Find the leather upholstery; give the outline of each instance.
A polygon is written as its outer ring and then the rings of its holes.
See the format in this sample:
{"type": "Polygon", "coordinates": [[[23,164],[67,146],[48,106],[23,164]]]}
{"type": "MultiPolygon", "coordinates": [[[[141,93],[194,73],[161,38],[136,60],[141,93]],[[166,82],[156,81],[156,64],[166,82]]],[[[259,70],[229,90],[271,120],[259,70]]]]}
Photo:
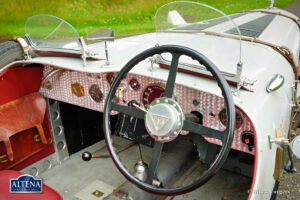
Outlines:
{"type": "Polygon", "coordinates": [[[59,193],[58,193],[53,189],[45,184],[43,184],[43,192],[41,193],[17,193],[19,194],[10,193],[10,179],[12,178],[16,178],[24,174],[18,171],[8,170],[2,170],[4,171],[0,171],[0,199],[3,200],[62,200],[62,198],[59,193]]]}
{"type": "Polygon", "coordinates": [[[9,138],[13,135],[17,133],[28,129],[33,127],[37,127],[37,129],[40,135],[41,139],[44,144],[47,144],[48,142],[45,136],[44,131],[41,124],[44,120],[45,113],[46,109],[46,102],[41,93],[35,92],[4,104],[0,106],[0,141],[3,141],[5,144],[8,157],[11,162],[14,158],[13,153],[13,149],[9,138]]]}

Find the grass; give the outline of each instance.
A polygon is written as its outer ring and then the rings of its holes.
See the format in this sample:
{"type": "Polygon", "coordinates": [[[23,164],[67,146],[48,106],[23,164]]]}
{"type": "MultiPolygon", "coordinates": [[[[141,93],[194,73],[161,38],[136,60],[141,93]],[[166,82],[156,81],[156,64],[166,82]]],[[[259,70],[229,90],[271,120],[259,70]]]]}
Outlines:
{"type": "MultiPolygon", "coordinates": [[[[66,20],[76,28],[81,35],[86,35],[87,30],[92,31],[102,27],[109,27],[114,28],[116,34],[140,33],[153,31],[155,29],[154,24],[154,15],[157,9],[164,4],[172,0],[85,0],[0,0],[0,30],[0,35],[17,36],[17,35],[24,36],[24,25],[27,18],[36,14],[49,14],[54,15],[66,20]]],[[[202,0],[197,2],[199,2],[214,6],[227,14],[248,10],[265,7],[270,4],[270,0],[202,0]]],[[[286,7],[287,5],[296,0],[277,0],[274,6],[281,7],[286,7]]]]}

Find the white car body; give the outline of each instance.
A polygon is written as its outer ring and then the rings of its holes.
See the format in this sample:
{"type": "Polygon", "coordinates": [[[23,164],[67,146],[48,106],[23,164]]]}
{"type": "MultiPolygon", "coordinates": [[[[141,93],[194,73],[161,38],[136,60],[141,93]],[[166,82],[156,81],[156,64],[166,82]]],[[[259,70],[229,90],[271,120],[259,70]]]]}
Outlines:
{"type": "MultiPolygon", "coordinates": [[[[242,51],[241,55],[242,67],[242,76],[253,82],[252,92],[242,88],[238,90],[236,86],[230,85],[235,105],[243,112],[252,123],[255,136],[255,145],[253,153],[255,157],[253,180],[248,200],[270,199],[275,182],[274,173],[276,162],[276,148],[281,145],[273,143],[270,149],[270,139],[275,141],[279,136],[288,140],[290,131],[291,118],[295,105],[293,99],[295,84],[295,75],[291,63],[281,54],[270,46],[250,41],[242,41],[242,51]],[[268,93],[266,89],[270,82],[277,73],[284,77],[284,83],[278,90],[268,93]]],[[[132,57],[141,52],[156,45],[158,37],[168,40],[165,44],[175,44],[193,48],[205,55],[218,66],[221,71],[233,74],[237,73],[237,60],[231,58],[238,54],[237,49],[232,48],[231,43],[236,46],[238,40],[201,33],[162,33],[158,32],[118,39],[113,42],[108,42],[109,66],[105,65],[106,60],[87,60],[86,67],[80,58],[56,57],[38,57],[27,60],[13,62],[0,70],[4,71],[15,65],[36,63],[44,65],[44,77],[55,68],[64,69],[64,73],[53,79],[52,89],[41,88],[40,92],[46,97],[103,112],[104,101],[97,105],[92,105],[92,100],[87,94],[80,99],[72,94],[70,88],[72,83],[80,82],[87,91],[91,83],[99,84],[105,96],[110,88],[104,81],[106,73],[119,71],[132,57]],[[215,47],[215,51],[206,52],[210,45],[215,47]],[[100,75],[99,79],[95,78],[100,75]],[[194,40],[197,36],[198,40],[194,40]]],[[[287,47],[293,55],[294,63],[299,67],[300,35],[299,24],[289,18],[275,14],[280,13],[298,20],[297,16],[283,10],[272,8],[274,9],[263,9],[256,12],[250,12],[234,20],[238,26],[268,14],[259,11],[273,12],[276,16],[256,39],[277,45],[287,47]]],[[[178,72],[176,84],[187,88],[176,92],[179,98],[185,98],[181,91],[199,91],[213,96],[222,97],[221,92],[211,79],[203,78],[185,73],[178,72]]],[[[138,68],[131,72],[132,76],[140,77],[141,81],[145,79],[165,81],[168,70],[157,67],[152,71],[150,62],[142,62],[143,67],[138,68]]],[[[104,50],[104,42],[86,46],[91,50],[100,53],[99,57],[105,57],[104,50]]],[[[129,89],[125,95],[136,95],[129,89]]],[[[192,107],[191,97],[186,101],[192,107]]],[[[221,32],[222,26],[217,29],[221,32]]],[[[190,109],[188,104],[186,110],[190,109]]]]}

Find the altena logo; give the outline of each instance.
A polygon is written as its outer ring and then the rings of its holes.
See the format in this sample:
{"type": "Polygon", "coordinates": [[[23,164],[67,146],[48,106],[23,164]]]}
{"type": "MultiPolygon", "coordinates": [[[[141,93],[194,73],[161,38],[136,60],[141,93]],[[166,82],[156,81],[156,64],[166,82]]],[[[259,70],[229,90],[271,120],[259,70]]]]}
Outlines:
{"type": "Polygon", "coordinates": [[[15,179],[10,179],[10,193],[42,193],[43,189],[42,179],[35,179],[33,176],[29,175],[22,175],[15,179]]]}

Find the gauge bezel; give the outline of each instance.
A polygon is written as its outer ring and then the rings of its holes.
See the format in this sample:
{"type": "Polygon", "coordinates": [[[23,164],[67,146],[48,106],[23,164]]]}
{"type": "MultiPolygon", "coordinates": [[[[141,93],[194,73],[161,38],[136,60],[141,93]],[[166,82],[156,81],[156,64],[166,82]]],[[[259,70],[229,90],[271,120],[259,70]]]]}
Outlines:
{"type": "MultiPolygon", "coordinates": [[[[241,112],[242,111],[239,111],[236,107],[235,109],[235,117],[236,115],[235,120],[236,118],[235,125],[235,130],[237,130],[242,127],[242,126],[244,122],[243,116],[241,112]],[[237,121],[238,117],[236,116],[241,116],[239,117],[241,121],[240,124],[241,125],[237,127],[236,124],[237,126],[237,121]]],[[[226,114],[226,109],[224,107],[218,114],[219,122],[220,120],[221,124],[225,127],[227,126],[227,124],[223,124],[225,123],[222,121],[221,115],[223,111],[224,113],[224,110],[226,114]]]]}
{"type": "Polygon", "coordinates": [[[141,83],[141,82],[137,77],[133,77],[129,79],[128,83],[129,87],[131,90],[136,92],[140,90],[142,86],[141,83]],[[139,85],[139,88],[138,89],[134,89],[131,85],[131,82],[133,79],[137,81],[139,85]]]}
{"type": "Polygon", "coordinates": [[[90,98],[95,102],[98,103],[102,102],[104,98],[104,94],[101,89],[99,85],[97,84],[91,84],[89,87],[88,93],[90,98]],[[98,90],[99,88],[100,93],[101,94],[96,96],[99,97],[99,101],[94,98],[93,97],[91,94],[92,87],[95,87],[96,86],[98,90]]]}
{"type": "Polygon", "coordinates": [[[116,76],[116,72],[108,72],[107,74],[106,72],[105,78],[108,84],[111,85],[114,80],[116,76]],[[108,79],[109,76],[113,76],[113,79],[112,80],[108,79]]]}
{"type": "MultiPolygon", "coordinates": [[[[166,83],[158,82],[154,82],[156,83],[151,83],[145,86],[142,91],[140,97],[140,102],[143,107],[146,108],[143,101],[144,94],[147,88],[151,86],[157,86],[163,88],[165,90],[166,85],[164,84],[166,83]]],[[[149,102],[149,106],[151,103],[153,102],[149,102]]]]}

